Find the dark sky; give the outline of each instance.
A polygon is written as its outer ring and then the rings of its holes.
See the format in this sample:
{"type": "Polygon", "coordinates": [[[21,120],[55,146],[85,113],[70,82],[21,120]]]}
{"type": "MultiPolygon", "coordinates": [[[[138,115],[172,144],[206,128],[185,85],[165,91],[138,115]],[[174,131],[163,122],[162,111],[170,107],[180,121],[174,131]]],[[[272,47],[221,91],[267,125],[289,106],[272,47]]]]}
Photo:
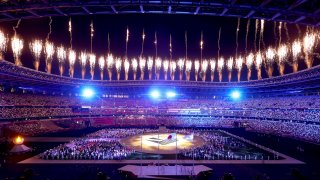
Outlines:
{"type": "MultiPolygon", "coordinates": [[[[208,16],[186,15],[163,15],[141,14],[128,14],[124,15],[107,15],[85,16],[72,16],[73,38],[73,47],[78,53],[81,50],[90,50],[90,22],[93,21],[95,29],[93,43],[93,50],[98,57],[107,53],[107,37],[109,32],[111,40],[111,52],[116,56],[125,56],[125,50],[126,27],[130,29],[130,34],[128,48],[128,57],[138,57],[141,51],[141,37],[142,31],[144,28],[146,36],[144,48],[144,56],[155,56],[154,37],[154,33],[157,32],[158,46],[158,55],[163,58],[169,57],[169,35],[172,34],[173,54],[173,58],[176,59],[185,55],[184,31],[188,31],[188,54],[191,59],[200,58],[200,41],[201,31],[203,31],[204,46],[203,55],[204,58],[217,57],[217,52],[218,48],[217,44],[219,28],[221,27],[221,47],[220,54],[226,59],[230,56],[234,56],[236,51],[236,36],[237,18],[216,17],[208,16]]],[[[23,64],[28,67],[32,67],[32,59],[27,42],[35,38],[45,39],[49,30],[49,18],[38,18],[40,19],[22,20],[17,32],[25,41],[22,59],[23,64]]],[[[50,39],[56,45],[62,45],[69,47],[68,17],[53,17],[52,32],[50,39]]],[[[245,42],[247,19],[241,19],[240,23],[239,40],[238,38],[239,46],[238,50],[239,54],[245,55],[245,42]]],[[[264,41],[267,47],[275,44],[275,39],[273,33],[274,23],[266,21],[265,24],[264,41]]],[[[248,51],[254,50],[255,20],[251,20],[248,41],[248,51]]],[[[12,27],[15,26],[16,22],[1,22],[0,27],[11,37],[13,33],[12,27]]],[[[295,25],[288,24],[288,34],[291,41],[299,36],[298,30],[295,25]]],[[[76,64],[75,77],[80,77],[80,65],[76,64]]],[[[53,73],[58,74],[58,69],[57,62],[54,60],[53,69],[53,73]]],[[[12,61],[11,47],[5,57],[7,60],[12,61]]],[[[285,29],[282,30],[282,41],[288,41],[285,29]]],[[[45,70],[43,56],[40,70],[45,70]]],[[[299,26],[303,34],[306,28],[305,26],[299,26]]],[[[290,72],[291,67],[287,67],[287,72],[290,72]]],[[[100,73],[96,73],[97,79],[100,73]]],[[[88,78],[90,73],[87,73],[88,78]]],[[[259,39],[259,32],[257,37],[259,39]]],[[[261,50],[263,48],[261,43],[261,50]]],[[[263,75],[265,78],[265,71],[263,75]]],[[[304,66],[299,67],[304,68],[304,66]]]]}

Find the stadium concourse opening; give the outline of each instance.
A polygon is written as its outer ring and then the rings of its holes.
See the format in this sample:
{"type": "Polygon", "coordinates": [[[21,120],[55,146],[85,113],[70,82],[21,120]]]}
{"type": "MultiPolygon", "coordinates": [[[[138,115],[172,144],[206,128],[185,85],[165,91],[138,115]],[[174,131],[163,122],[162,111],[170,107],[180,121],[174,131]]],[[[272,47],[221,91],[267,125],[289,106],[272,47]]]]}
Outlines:
{"type": "Polygon", "coordinates": [[[317,0],[273,1],[268,0],[258,1],[223,0],[217,1],[108,1],[6,0],[0,2],[0,179],[168,179],[219,179],[223,180],[244,179],[320,179],[320,29],[320,5],[317,0]]]}

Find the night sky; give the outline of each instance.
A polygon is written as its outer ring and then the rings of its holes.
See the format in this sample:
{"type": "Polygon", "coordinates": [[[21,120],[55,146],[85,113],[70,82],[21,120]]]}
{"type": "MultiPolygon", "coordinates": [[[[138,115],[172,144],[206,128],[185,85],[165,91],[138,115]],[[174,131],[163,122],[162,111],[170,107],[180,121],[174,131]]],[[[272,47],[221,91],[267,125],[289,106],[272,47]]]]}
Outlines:
{"type": "MultiPolygon", "coordinates": [[[[90,51],[90,24],[92,20],[95,28],[93,43],[93,52],[97,55],[97,59],[102,55],[107,55],[108,46],[108,33],[110,34],[111,44],[111,51],[114,55],[123,57],[125,54],[125,48],[126,28],[128,27],[130,31],[128,50],[128,58],[138,57],[141,53],[142,31],[144,29],[146,36],[144,47],[144,56],[155,56],[154,37],[154,33],[157,32],[158,46],[158,56],[165,58],[169,58],[169,37],[171,32],[172,37],[173,53],[173,59],[177,59],[185,56],[185,47],[184,32],[188,31],[188,57],[192,59],[200,59],[200,41],[201,31],[203,31],[204,48],[203,51],[203,58],[216,58],[218,49],[218,34],[220,26],[221,28],[221,46],[220,55],[226,59],[230,56],[235,56],[236,48],[236,38],[237,18],[204,16],[194,15],[164,15],[142,14],[124,14],[120,15],[72,16],[73,42],[73,48],[78,52],[85,50],[90,51]]],[[[33,68],[33,59],[30,53],[28,43],[33,39],[38,38],[44,41],[49,31],[49,18],[38,18],[40,19],[22,20],[17,31],[18,35],[24,39],[24,48],[22,58],[23,65],[27,67],[33,68]]],[[[52,32],[50,39],[56,46],[61,44],[69,48],[69,39],[68,25],[69,17],[53,17],[52,32]]],[[[275,45],[276,39],[273,34],[274,22],[265,21],[265,25],[264,40],[266,47],[275,45]]],[[[247,19],[241,19],[240,23],[238,55],[245,55],[245,42],[247,19]]],[[[286,29],[282,30],[282,42],[290,42],[299,37],[298,28],[292,24],[287,24],[289,39],[287,38],[286,29]]],[[[248,52],[254,51],[255,20],[251,20],[248,41],[248,52]]],[[[16,25],[16,21],[12,22],[4,22],[0,23],[0,28],[11,37],[13,33],[12,27],[16,25]]],[[[82,77],[78,58],[75,67],[75,77],[82,77]]],[[[12,52],[10,46],[4,58],[13,62],[12,52]]],[[[59,74],[57,60],[53,60],[53,66],[52,73],[59,74]]],[[[45,70],[44,56],[42,55],[40,67],[41,72],[45,70]]],[[[305,31],[306,26],[300,26],[302,36],[305,31]]],[[[243,68],[243,75],[241,79],[245,80],[246,68],[243,68]]],[[[292,67],[286,66],[286,73],[291,72],[292,67]]],[[[304,63],[300,63],[299,69],[305,69],[304,63]]],[[[99,79],[99,71],[97,67],[97,71],[95,79],[99,79]]],[[[232,80],[236,80],[236,73],[234,71],[232,80]]],[[[265,71],[262,71],[262,76],[267,77],[265,71]]],[[[256,78],[255,71],[253,71],[252,78],[256,78]]],[[[258,48],[259,31],[257,37],[257,46],[258,48]]],[[[264,48],[261,41],[261,50],[265,49],[264,48]]],[[[278,74],[276,67],[274,75],[278,74]]],[[[86,76],[89,79],[89,70],[86,76]]],[[[315,60],[316,65],[319,60],[315,60]]],[[[225,81],[228,76],[224,76],[225,81]]]]}

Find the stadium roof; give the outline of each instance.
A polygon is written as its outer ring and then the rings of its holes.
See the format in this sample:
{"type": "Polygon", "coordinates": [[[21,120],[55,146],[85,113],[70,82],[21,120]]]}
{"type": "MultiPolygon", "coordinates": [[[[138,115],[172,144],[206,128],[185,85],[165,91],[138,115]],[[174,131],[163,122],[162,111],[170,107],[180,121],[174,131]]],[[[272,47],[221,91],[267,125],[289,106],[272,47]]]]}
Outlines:
{"type": "Polygon", "coordinates": [[[315,26],[320,26],[320,1],[316,0],[267,0],[257,1],[235,0],[208,0],[204,1],[194,0],[174,1],[176,0],[164,1],[143,1],[139,0],[123,1],[116,1],[108,0],[104,1],[88,0],[60,1],[62,0],[4,0],[0,2],[0,21],[8,21],[13,20],[44,17],[51,16],[93,15],[94,14],[117,14],[140,13],[171,14],[187,14],[200,15],[215,16],[238,17],[245,18],[262,19],[274,21],[280,21],[315,26]]]}

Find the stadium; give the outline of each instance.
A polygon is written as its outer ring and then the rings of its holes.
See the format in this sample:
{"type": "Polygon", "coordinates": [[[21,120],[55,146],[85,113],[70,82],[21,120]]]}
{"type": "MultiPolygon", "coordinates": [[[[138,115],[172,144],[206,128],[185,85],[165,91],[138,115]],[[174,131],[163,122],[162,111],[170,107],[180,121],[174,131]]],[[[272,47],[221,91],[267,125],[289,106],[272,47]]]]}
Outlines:
{"type": "Polygon", "coordinates": [[[243,1],[237,0],[203,1],[47,1],[6,0],[0,3],[0,179],[225,179],[319,179],[320,145],[320,3],[312,0],[280,1],[243,1]]]}

